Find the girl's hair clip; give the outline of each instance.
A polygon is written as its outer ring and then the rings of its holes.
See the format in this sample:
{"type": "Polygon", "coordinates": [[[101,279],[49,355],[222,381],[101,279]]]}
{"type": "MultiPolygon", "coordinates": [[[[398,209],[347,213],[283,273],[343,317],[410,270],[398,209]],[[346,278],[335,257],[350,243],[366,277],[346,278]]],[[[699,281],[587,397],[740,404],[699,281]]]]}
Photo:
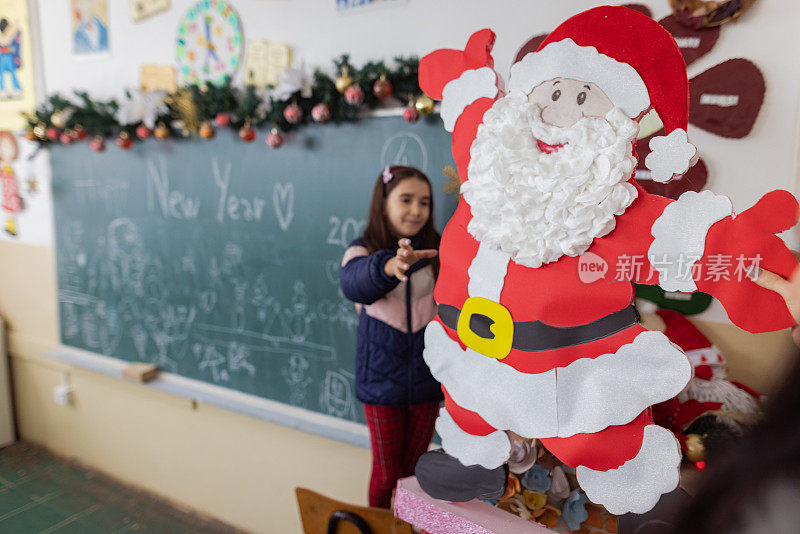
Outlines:
{"type": "Polygon", "coordinates": [[[387,166],[383,169],[382,174],[382,179],[384,184],[386,184],[392,180],[393,176],[393,174],[389,166],[387,166]]]}

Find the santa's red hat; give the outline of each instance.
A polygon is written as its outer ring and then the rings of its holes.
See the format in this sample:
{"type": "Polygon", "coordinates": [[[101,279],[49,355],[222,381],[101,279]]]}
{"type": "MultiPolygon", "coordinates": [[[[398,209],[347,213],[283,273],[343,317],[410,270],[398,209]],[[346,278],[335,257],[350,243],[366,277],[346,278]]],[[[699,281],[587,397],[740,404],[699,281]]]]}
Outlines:
{"type": "Polygon", "coordinates": [[[669,340],[681,347],[697,372],[697,369],[705,366],[712,367],[724,366],[726,362],[717,347],[692,323],[683,315],[674,310],[658,309],[655,313],[662,319],[665,325],[664,333],[669,340]]]}
{"type": "Polygon", "coordinates": [[[653,138],[650,145],[651,151],[644,162],[651,171],[653,180],[665,182],[677,175],[685,173],[696,160],[697,150],[688,140],[687,135],[689,96],[685,62],[672,36],[656,21],[636,11],[623,7],[603,6],[586,11],[568,19],[547,36],[537,51],[528,54],[511,67],[509,90],[529,93],[540,83],[560,77],[596,83],[616,106],[634,120],[638,120],[651,108],[655,109],[664,125],[667,135],[653,138]]]}

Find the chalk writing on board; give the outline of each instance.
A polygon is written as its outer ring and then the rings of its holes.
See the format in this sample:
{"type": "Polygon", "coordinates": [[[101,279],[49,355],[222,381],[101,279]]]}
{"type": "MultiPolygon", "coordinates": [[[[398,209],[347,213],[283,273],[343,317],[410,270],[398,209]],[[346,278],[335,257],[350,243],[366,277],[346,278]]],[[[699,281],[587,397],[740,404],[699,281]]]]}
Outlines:
{"type": "Polygon", "coordinates": [[[428,173],[428,155],[427,150],[423,141],[417,134],[410,132],[400,132],[388,138],[384,143],[381,151],[380,164],[381,168],[387,165],[407,165],[416,167],[424,172],[428,173]]]}
{"type": "Polygon", "coordinates": [[[284,184],[276,183],[273,189],[273,206],[281,229],[284,231],[288,230],[290,224],[294,216],[294,185],[291,183],[284,184]]]}
{"type": "Polygon", "coordinates": [[[366,227],[366,219],[357,220],[352,218],[346,218],[343,220],[335,216],[329,217],[330,230],[325,243],[346,248],[352,240],[361,235],[366,227]]]}
{"type": "Polygon", "coordinates": [[[193,220],[197,218],[200,207],[200,200],[195,197],[190,197],[176,190],[170,190],[168,174],[166,168],[166,159],[161,157],[159,169],[150,157],[147,161],[147,207],[151,212],[156,210],[156,200],[164,218],[172,218],[180,220],[193,220]]]}
{"type": "Polygon", "coordinates": [[[340,417],[346,417],[353,418],[355,403],[352,388],[352,383],[355,376],[351,373],[341,369],[338,371],[328,371],[321,386],[320,397],[320,407],[323,413],[340,417]]]}
{"type": "Polygon", "coordinates": [[[241,220],[248,222],[257,222],[262,219],[263,209],[266,204],[265,200],[259,197],[255,196],[250,199],[235,195],[229,192],[231,177],[231,164],[227,163],[223,169],[220,169],[220,162],[215,156],[212,160],[212,169],[214,177],[214,181],[219,190],[219,197],[217,205],[216,220],[221,223],[228,219],[236,221],[241,220]]]}

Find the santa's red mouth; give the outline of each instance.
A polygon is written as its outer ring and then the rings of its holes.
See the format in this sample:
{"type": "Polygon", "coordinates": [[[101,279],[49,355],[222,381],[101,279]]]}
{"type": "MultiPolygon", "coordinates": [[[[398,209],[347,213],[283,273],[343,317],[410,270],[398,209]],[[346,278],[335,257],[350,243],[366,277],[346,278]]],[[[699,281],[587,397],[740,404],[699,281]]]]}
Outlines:
{"type": "Polygon", "coordinates": [[[553,145],[549,144],[537,139],[537,145],[540,151],[549,154],[555,152],[565,145],[563,144],[559,144],[553,145]]]}

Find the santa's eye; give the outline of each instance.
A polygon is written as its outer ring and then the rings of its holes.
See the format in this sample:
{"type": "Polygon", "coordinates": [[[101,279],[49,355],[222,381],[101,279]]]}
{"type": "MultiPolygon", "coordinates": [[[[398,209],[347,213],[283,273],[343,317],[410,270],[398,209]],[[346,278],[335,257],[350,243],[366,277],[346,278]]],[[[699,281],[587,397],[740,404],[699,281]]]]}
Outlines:
{"type": "Polygon", "coordinates": [[[579,106],[581,105],[585,102],[586,98],[586,92],[580,92],[577,96],[576,101],[577,99],[577,103],[579,106]]]}
{"type": "Polygon", "coordinates": [[[552,99],[553,101],[557,101],[560,97],[561,95],[561,91],[559,90],[555,90],[552,95],[552,99]]]}

